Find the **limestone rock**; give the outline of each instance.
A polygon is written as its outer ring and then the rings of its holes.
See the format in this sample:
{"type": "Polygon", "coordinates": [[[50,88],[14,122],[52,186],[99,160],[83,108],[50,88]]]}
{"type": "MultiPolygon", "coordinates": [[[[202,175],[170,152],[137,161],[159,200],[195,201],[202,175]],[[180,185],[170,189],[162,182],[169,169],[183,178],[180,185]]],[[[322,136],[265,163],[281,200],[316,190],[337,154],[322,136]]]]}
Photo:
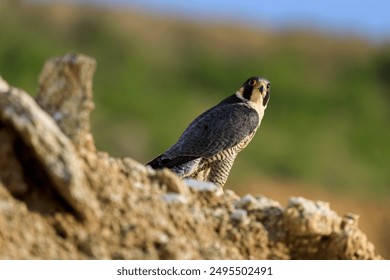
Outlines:
{"type": "Polygon", "coordinates": [[[358,216],[350,214],[341,217],[331,210],[328,203],[311,201],[303,198],[291,198],[286,208],[276,201],[263,196],[247,195],[241,198],[231,190],[222,190],[211,183],[188,180],[182,180],[168,170],[153,170],[130,158],[113,158],[109,154],[96,151],[89,129],[89,116],[93,107],[92,96],[92,78],[96,62],[91,58],[76,53],[49,60],[42,73],[36,101],[23,91],[9,86],[4,80],[0,80],[0,259],[379,259],[372,245],[358,227],[358,216]]]}
{"type": "Polygon", "coordinates": [[[30,159],[25,159],[24,164],[25,173],[41,165],[40,171],[51,180],[46,184],[53,187],[76,211],[81,217],[91,220],[95,219],[99,214],[98,203],[93,192],[88,187],[81,161],[77,154],[73,144],[62,132],[50,116],[38,106],[31,96],[21,90],[10,87],[4,91],[0,91],[0,121],[5,127],[7,131],[12,132],[15,140],[13,144],[19,151],[19,159],[26,156],[30,157],[30,159]],[[22,155],[20,150],[25,151],[22,155]]]}
{"type": "Polygon", "coordinates": [[[289,200],[288,205],[284,214],[284,222],[289,231],[293,232],[294,235],[301,236],[324,235],[328,235],[337,229],[341,221],[341,220],[334,211],[330,210],[329,203],[318,201],[315,202],[307,200],[301,197],[294,197],[289,200]]]}
{"type": "Polygon", "coordinates": [[[92,99],[92,80],[96,67],[96,61],[92,58],[79,54],[71,53],[64,56],[51,59],[47,61],[39,77],[39,85],[36,100],[39,105],[49,114],[58,125],[64,134],[77,146],[86,146],[90,149],[94,149],[93,139],[90,133],[90,114],[94,106],[92,99]]]}

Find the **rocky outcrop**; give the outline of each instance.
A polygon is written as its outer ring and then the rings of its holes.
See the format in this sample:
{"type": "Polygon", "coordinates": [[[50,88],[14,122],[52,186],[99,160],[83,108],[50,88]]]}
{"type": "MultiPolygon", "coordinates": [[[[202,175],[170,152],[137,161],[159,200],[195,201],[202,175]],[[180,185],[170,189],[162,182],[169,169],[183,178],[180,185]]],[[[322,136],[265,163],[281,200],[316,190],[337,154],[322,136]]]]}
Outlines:
{"type": "Polygon", "coordinates": [[[303,198],[291,198],[287,207],[263,196],[248,195],[240,197],[230,190],[221,191],[212,184],[190,180],[183,181],[168,170],[152,170],[130,158],[115,158],[96,150],[90,130],[89,116],[93,107],[92,94],[92,79],[96,64],[94,59],[78,54],[70,54],[48,61],[41,73],[37,97],[33,99],[24,91],[12,87],[0,78],[0,258],[5,259],[378,259],[373,246],[358,228],[358,217],[350,213],[341,217],[330,209],[328,203],[310,201],[303,198]]]}

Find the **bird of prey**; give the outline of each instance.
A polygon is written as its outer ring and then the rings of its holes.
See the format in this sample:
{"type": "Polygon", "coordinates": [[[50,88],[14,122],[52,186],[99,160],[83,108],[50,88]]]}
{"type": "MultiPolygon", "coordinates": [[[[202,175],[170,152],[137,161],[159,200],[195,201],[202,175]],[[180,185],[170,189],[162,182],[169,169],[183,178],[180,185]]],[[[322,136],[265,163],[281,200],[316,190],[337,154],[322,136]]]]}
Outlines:
{"type": "Polygon", "coordinates": [[[240,88],[235,93],[221,101],[220,103],[201,114],[193,121],[189,125],[180,137],[176,143],[165,152],[146,164],[155,169],[168,168],[182,178],[193,178],[202,181],[210,181],[222,188],[226,182],[234,161],[238,153],[246,147],[252,139],[260,125],[270,97],[270,82],[263,77],[253,76],[246,80],[240,88]]]}

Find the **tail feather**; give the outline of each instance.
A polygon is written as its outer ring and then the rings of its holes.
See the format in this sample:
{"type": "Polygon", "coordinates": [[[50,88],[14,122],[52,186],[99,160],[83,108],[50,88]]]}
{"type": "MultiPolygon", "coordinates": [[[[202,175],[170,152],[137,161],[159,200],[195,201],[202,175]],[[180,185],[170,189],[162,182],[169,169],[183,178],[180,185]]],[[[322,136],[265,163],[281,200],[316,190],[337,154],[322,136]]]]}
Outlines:
{"type": "Polygon", "coordinates": [[[171,158],[164,158],[163,155],[160,155],[155,158],[147,163],[148,164],[145,164],[150,166],[154,169],[158,169],[167,168],[171,169],[178,166],[186,163],[197,158],[198,157],[190,156],[181,156],[170,159],[171,158]]]}
{"type": "Polygon", "coordinates": [[[162,161],[162,155],[160,155],[158,156],[152,160],[145,164],[150,166],[154,169],[160,169],[164,167],[164,164],[162,163],[163,159],[162,161]]]}

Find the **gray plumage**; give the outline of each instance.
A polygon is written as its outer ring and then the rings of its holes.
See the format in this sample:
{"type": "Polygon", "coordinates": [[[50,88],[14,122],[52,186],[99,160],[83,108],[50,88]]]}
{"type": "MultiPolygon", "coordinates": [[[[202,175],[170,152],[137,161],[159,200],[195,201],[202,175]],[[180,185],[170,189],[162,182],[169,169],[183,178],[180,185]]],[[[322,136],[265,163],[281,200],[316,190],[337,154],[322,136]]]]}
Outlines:
{"type": "Polygon", "coordinates": [[[263,78],[257,77],[252,77],[246,81],[240,89],[234,94],[225,99],[215,106],[203,113],[194,120],[190,124],[174,145],[165,152],[148,163],[152,167],[157,169],[166,167],[170,169],[182,178],[189,177],[213,182],[221,187],[225,184],[234,161],[238,153],[250,142],[261,122],[269,97],[269,82],[263,78]]]}

